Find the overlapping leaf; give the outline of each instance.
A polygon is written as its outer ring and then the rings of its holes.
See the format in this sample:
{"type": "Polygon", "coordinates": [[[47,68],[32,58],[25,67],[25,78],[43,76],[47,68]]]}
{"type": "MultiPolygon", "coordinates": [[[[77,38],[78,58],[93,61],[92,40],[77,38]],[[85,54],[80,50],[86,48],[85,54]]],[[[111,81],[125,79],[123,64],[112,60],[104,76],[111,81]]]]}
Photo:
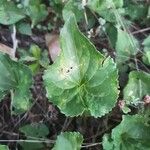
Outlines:
{"type": "Polygon", "coordinates": [[[10,92],[11,90],[12,105],[15,109],[15,112],[18,113],[26,111],[29,107],[30,103],[29,101],[30,97],[30,93],[29,88],[30,88],[32,84],[32,80],[31,71],[24,65],[20,63],[18,63],[10,59],[8,55],[0,53],[0,71],[1,69],[0,76],[0,98],[2,99],[6,93],[10,92]]]}
{"type": "Polygon", "coordinates": [[[64,27],[61,32],[61,45],[62,49],[61,54],[58,58],[53,65],[51,65],[45,73],[44,77],[45,86],[46,84],[47,95],[50,100],[51,101],[60,108],[61,111],[68,116],[74,116],[81,115],[85,112],[93,116],[97,117],[102,116],[109,112],[114,106],[117,100],[118,96],[118,86],[116,65],[110,57],[106,58],[100,54],[90,42],[79,30],[76,23],[75,17],[72,13],[64,25],[64,27]]]}
{"type": "Polygon", "coordinates": [[[58,136],[54,147],[53,150],[79,150],[81,149],[82,141],[83,143],[83,138],[81,134],[76,132],[66,132],[62,133],[58,136]]]}
{"type": "Polygon", "coordinates": [[[111,135],[106,134],[103,138],[103,146],[104,150],[142,150],[149,150],[150,148],[150,142],[149,144],[150,136],[150,124],[149,126],[146,122],[146,118],[143,116],[138,115],[132,116],[126,115],[128,116],[123,116],[123,119],[120,125],[113,129],[111,135]]]}
{"type": "Polygon", "coordinates": [[[136,104],[137,102],[142,100],[143,96],[148,95],[150,95],[150,74],[146,73],[147,72],[137,71],[134,71],[130,72],[129,76],[129,80],[123,92],[124,94],[124,100],[129,104],[136,104]]]}

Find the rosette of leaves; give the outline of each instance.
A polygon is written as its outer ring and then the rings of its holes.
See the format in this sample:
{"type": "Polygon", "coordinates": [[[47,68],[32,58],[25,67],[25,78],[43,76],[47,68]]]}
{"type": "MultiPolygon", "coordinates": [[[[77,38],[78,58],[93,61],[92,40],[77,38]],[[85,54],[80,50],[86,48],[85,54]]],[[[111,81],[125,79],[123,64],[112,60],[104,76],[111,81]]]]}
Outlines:
{"type": "Polygon", "coordinates": [[[62,133],[58,136],[55,144],[53,149],[51,150],[80,150],[81,148],[82,143],[83,141],[83,137],[80,133],[76,132],[65,132],[63,133],[62,133]]]}
{"type": "Polygon", "coordinates": [[[52,102],[60,108],[61,112],[68,116],[77,116],[86,113],[95,117],[99,117],[104,115],[110,111],[111,111],[115,104],[117,100],[118,96],[118,82],[117,78],[118,78],[117,72],[116,65],[110,57],[106,58],[100,53],[96,49],[92,43],[80,32],[76,23],[75,15],[71,14],[66,21],[61,33],[60,37],[61,45],[62,50],[60,55],[54,63],[54,64],[50,66],[45,72],[43,77],[45,84],[47,92],[47,96],[50,100],[52,102]]]}
{"type": "Polygon", "coordinates": [[[124,89],[123,94],[124,92],[124,100],[125,100],[127,104],[136,104],[134,105],[138,104],[138,102],[142,100],[142,98],[146,95],[150,95],[150,74],[147,73],[142,71],[131,71],[129,75],[129,79],[127,84],[125,88],[124,89]]]}
{"type": "Polygon", "coordinates": [[[145,117],[141,115],[136,115],[132,116],[128,115],[127,116],[123,116],[123,120],[122,121],[117,127],[113,129],[111,135],[107,134],[104,135],[103,140],[103,146],[104,150],[149,150],[150,148],[150,142],[149,144],[150,136],[150,125],[145,121],[147,121],[145,117]]]}
{"type": "Polygon", "coordinates": [[[13,108],[14,106],[14,112],[17,113],[21,113],[29,109],[30,103],[30,93],[29,88],[31,87],[32,83],[32,77],[31,72],[28,68],[28,67],[22,64],[12,60],[8,55],[1,53],[0,54],[0,71],[1,69],[0,76],[0,100],[2,100],[5,95],[10,92],[11,92],[11,104],[13,108]]]}

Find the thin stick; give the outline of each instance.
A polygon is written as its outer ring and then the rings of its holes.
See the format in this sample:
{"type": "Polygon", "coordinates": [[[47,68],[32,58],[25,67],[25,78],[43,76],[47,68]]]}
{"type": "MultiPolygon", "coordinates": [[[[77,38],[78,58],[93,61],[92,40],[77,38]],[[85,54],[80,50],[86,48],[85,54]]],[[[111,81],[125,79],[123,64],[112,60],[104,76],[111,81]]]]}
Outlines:
{"type": "Polygon", "coordinates": [[[89,147],[94,147],[95,146],[101,145],[101,143],[91,143],[91,144],[85,143],[85,144],[83,143],[85,145],[81,146],[82,148],[89,148],[89,147]],[[87,145],[86,145],[87,144],[87,145]]]}
{"type": "Polygon", "coordinates": [[[147,27],[149,28],[145,28],[137,31],[132,32],[132,34],[136,34],[145,32],[150,30],[150,27],[147,27]]]}
{"type": "Polygon", "coordinates": [[[15,58],[16,50],[18,46],[18,41],[16,37],[16,27],[17,26],[13,25],[13,33],[11,34],[13,45],[12,53],[12,57],[15,58]]]}

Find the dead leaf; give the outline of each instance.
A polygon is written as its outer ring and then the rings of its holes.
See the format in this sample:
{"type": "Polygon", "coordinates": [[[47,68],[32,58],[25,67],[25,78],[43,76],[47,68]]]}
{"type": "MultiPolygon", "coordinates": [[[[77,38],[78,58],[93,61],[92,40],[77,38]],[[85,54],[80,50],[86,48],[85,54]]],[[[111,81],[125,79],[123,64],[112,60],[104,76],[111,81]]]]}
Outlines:
{"type": "Polygon", "coordinates": [[[59,55],[61,50],[59,42],[59,35],[57,34],[47,34],[45,35],[46,43],[46,44],[48,48],[49,54],[53,62],[54,62],[59,55]]]}
{"type": "Polygon", "coordinates": [[[2,52],[7,54],[11,57],[13,57],[12,52],[12,48],[7,46],[8,45],[5,45],[1,43],[0,44],[0,52],[2,52]]]}

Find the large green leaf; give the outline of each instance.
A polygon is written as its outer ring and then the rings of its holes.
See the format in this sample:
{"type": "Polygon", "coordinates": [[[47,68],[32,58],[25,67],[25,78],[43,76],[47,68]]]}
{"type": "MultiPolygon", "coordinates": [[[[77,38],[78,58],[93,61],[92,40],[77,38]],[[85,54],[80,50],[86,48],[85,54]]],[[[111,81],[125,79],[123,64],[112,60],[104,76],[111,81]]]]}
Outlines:
{"type": "Polygon", "coordinates": [[[57,105],[64,114],[68,116],[74,116],[81,115],[85,112],[93,116],[97,117],[102,116],[109,112],[114,106],[117,100],[118,96],[118,82],[117,78],[118,78],[117,72],[116,65],[110,57],[106,58],[96,50],[92,43],[80,32],[77,26],[76,21],[74,15],[70,15],[63,28],[61,32],[61,44],[62,50],[60,55],[53,65],[51,65],[45,73],[44,78],[48,98],[56,105],[57,105]]]}
{"type": "Polygon", "coordinates": [[[0,145],[0,150],[9,150],[8,146],[4,145],[0,145]]]}
{"type": "Polygon", "coordinates": [[[8,2],[7,0],[2,0],[0,3],[0,23],[6,25],[14,24],[15,23],[24,18],[25,16],[21,9],[17,8],[15,4],[11,1],[8,2]]]}
{"type": "Polygon", "coordinates": [[[150,127],[146,122],[146,118],[142,116],[138,115],[132,116],[126,115],[128,116],[123,116],[123,119],[120,125],[113,129],[111,135],[106,134],[103,138],[103,146],[104,150],[142,150],[149,150],[150,148],[150,142],[149,144],[150,136],[150,127]]]}
{"type": "Polygon", "coordinates": [[[79,150],[81,149],[82,141],[83,143],[83,138],[81,134],[76,132],[66,132],[62,133],[58,136],[54,147],[53,150],[79,150]]]}
{"type": "Polygon", "coordinates": [[[116,58],[118,63],[122,63],[130,59],[130,56],[134,55],[138,52],[139,46],[139,44],[137,40],[130,34],[125,31],[121,30],[122,29],[118,29],[118,34],[116,44],[116,58]]]}
{"type": "Polygon", "coordinates": [[[146,73],[147,72],[137,71],[134,71],[130,72],[129,76],[129,80],[125,88],[124,89],[123,94],[124,92],[124,99],[128,104],[135,103],[141,100],[142,100],[143,96],[148,95],[150,95],[150,74],[146,73]]]}
{"type": "Polygon", "coordinates": [[[29,88],[31,87],[32,83],[32,78],[31,71],[24,65],[20,63],[14,61],[10,59],[8,55],[0,53],[0,71],[1,69],[0,76],[0,98],[3,98],[4,94],[5,94],[11,91],[12,101],[11,103],[14,108],[15,108],[15,112],[20,112],[20,113],[25,111],[29,108],[30,104],[30,93],[29,88]]]}

